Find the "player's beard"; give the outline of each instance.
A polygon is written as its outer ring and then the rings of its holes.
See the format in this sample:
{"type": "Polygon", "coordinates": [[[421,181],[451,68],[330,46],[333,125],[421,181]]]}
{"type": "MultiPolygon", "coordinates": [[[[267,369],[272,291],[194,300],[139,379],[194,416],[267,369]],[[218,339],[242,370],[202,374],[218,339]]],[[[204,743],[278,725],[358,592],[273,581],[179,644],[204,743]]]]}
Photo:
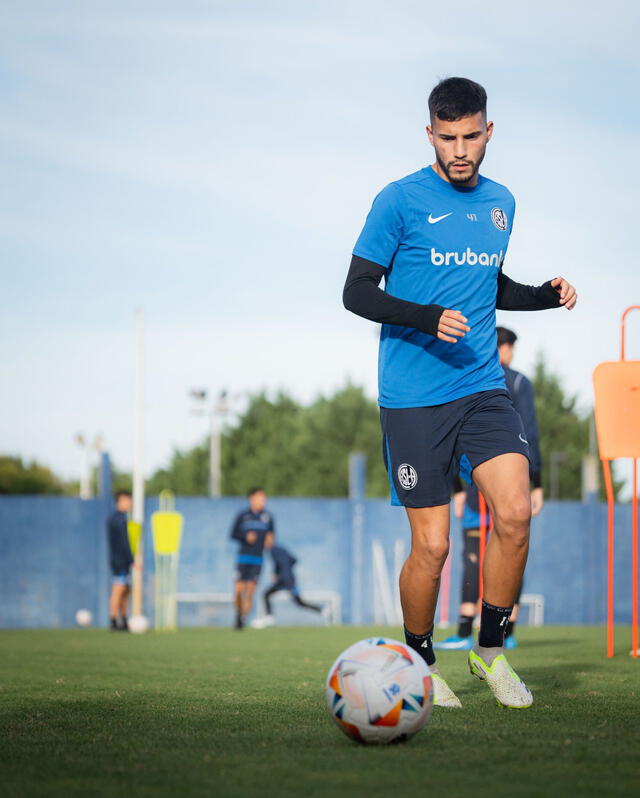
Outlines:
{"type": "Polygon", "coordinates": [[[486,147],[481,154],[477,161],[472,161],[467,159],[463,161],[456,161],[444,162],[436,151],[436,157],[440,167],[447,176],[450,182],[457,185],[464,186],[474,179],[484,158],[486,147]],[[468,176],[462,177],[455,173],[452,169],[454,163],[464,163],[471,166],[471,172],[468,176]]]}

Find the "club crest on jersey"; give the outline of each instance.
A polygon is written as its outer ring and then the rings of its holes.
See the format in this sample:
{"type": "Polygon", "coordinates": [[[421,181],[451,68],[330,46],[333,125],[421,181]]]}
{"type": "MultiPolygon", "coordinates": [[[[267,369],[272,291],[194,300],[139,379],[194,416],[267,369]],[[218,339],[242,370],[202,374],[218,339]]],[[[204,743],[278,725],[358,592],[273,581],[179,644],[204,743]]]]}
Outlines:
{"type": "Polygon", "coordinates": [[[493,223],[498,230],[502,231],[506,231],[507,227],[507,216],[505,212],[500,208],[494,207],[491,211],[491,216],[493,223]]]}
{"type": "Polygon", "coordinates": [[[412,490],[417,484],[418,480],[417,471],[410,465],[405,463],[400,465],[397,472],[399,483],[404,490],[412,490]]]}

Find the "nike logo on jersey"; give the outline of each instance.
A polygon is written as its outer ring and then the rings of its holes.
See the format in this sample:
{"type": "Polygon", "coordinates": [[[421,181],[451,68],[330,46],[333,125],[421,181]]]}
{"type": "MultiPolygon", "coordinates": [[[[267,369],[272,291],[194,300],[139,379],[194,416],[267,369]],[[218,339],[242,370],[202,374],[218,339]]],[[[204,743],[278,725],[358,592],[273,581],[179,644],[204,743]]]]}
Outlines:
{"type": "Polygon", "coordinates": [[[451,215],[452,215],[453,212],[449,212],[449,213],[442,215],[438,217],[433,217],[430,212],[428,219],[428,223],[430,224],[434,224],[446,218],[451,215]]]}
{"type": "Polygon", "coordinates": [[[528,444],[528,442],[524,436],[520,433],[519,434],[519,438],[523,443],[528,444]]]}

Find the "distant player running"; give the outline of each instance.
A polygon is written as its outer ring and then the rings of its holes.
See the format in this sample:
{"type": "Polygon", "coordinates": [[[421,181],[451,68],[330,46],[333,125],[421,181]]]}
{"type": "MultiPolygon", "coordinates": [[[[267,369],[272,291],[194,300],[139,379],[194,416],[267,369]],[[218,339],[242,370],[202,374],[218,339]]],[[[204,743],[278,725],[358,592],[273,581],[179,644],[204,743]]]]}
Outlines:
{"type": "Polygon", "coordinates": [[[289,592],[293,601],[300,607],[321,613],[322,607],[305,601],[301,598],[293,568],[297,561],[295,557],[285,548],[281,546],[273,545],[270,550],[274,566],[274,580],[270,588],[264,592],[263,598],[266,615],[262,618],[257,619],[251,624],[256,628],[263,628],[275,625],[275,618],[273,614],[271,599],[278,592],[285,590],[289,592]]]}
{"type": "MultiPolygon", "coordinates": [[[[472,628],[479,594],[479,556],[480,518],[478,488],[471,482],[465,492],[454,494],[455,514],[462,518],[462,528],[464,539],[462,593],[457,634],[433,645],[436,650],[470,650],[473,646],[472,628]]],[[[530,478],[532,486],[531,496],[532,516],[538,515],[545,501],[542,486],[542,470],[533,387],[527,377],[510,367],[517,337],[514,332],[503,327],[497,327],[498,354],[505,374],[506,385],[515,408],[522,420],[530,452],[530,478]]],[[[509,649],[517,648],[517,641],[513,634],[519,611],[519,602],[522,586],[521,582],[515,601],[513,611],[505,628],[504,648],[509,649]]],[[[489,529],[488,513],[485,519],[486,528],[489,529]]]]}
{"type": "Polygon", "coordinates": [[[435,675],[435,703],[441,706],[460,707],[460,703],[436,668],[431,635],[441,571],[449,550],[449,506],[452,477],[463,467],[486,498],[495,523],[484,560],[484,595],[479,642],[469,654],[470,671],[488,684],[500,704],[513,707],[528,707],[533,701],[530,691],[511,669],[503,653],[504,629],[512,610],[527,558],[531,509],[529,490],[529,449],[521,421],[507,393],[496,346],[495,310],[539,310],[561,306],[575,307],[576,290],[560,276],[536,288],[516,283],[503,273],[502,267],[513,223],[515,200],[505,187],[477,174],[494,127],[486,116],[486,93],[480,85],[462,77],[440,81],[429,97],[430,125],[426,128],[437,162],[389,185],[377,195],[354,250],[344,292],[344,307],[370,320],[382,323],[379,359],[379,399],[385,459],[391,484],[392,503],[405,506],[412,532],[411,551],[399,578],[406,642],[423,656],[435,675]],[[377,287],[384,276],[385,291],[377,287]]]}
{"type": "Polygon", "coordinates": [[[235,629],[244,628],[246,617],[251,610],[257,582],[262,569],[264,549],[272,545],[275,530],[273,518],[266,510],[266,492],[261,488],[252,488],[248,494],[249,507],[237,515],[232,528],[231,538],[240,543],[237,561],[237,572],[235,584],[235,600],[236,614],[235,629]]]}

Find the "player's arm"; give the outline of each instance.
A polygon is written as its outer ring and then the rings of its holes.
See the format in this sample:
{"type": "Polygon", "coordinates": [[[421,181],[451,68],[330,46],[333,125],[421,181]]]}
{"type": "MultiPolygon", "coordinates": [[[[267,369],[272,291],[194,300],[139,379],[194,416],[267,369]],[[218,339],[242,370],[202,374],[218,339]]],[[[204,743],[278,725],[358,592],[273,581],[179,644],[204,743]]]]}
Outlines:
{"type": "Polygon", "coordinates": [[[236,519],[233,526],[231,531],[230,538],[241,542],[245,542],[246,536],[242,529],[242,515],[239,515],[236,519]]]}
{"type": "Polygon", "coordinates": [[[577,303],[577,294],[574,287],[563,278],[558,277],[539,286],[531,286],[518,283],[512,280],[500,270],[498,277],[498,285],[496,301],[497,310],[528,311],[544,310],[564,306],[570,311],[577,303]]]}
{"type": "Polygon", "coordinates": [[[544,495],[542,487],[542,463],[539,445],[538,431],[533,389],[531,382],[524,376],[520,382],[519,388],[513,398],[516,409],[521,416],[529,446],[531,458],[530,465],[530,478],[533,488],[531,493],[532,507],[532,515],[537,515],[542,509],[544,502],[544,495]]]}
{"type": "Polygon", "coordinates": [[[456,474],[452,479],[451,489],[453,496],[453,506],[454,516],[457,518],[462,518],[464,512],[464,508],[466,500],[466,493],[465,488],[460,477],[456,474]]]}
{"type": "Polygon", "coordinates": [[[470,329],[466,324],[467,320],[459,311],[446,309],[439,305],[424,305],[397,298],[383,291],[379,285],[387,270],[381,265],[353,254],[343,293],[343,303],[346,309],[371,321],[414,328],[445,341],[455,343],[457,339],[464,336],[470,329]]]}

